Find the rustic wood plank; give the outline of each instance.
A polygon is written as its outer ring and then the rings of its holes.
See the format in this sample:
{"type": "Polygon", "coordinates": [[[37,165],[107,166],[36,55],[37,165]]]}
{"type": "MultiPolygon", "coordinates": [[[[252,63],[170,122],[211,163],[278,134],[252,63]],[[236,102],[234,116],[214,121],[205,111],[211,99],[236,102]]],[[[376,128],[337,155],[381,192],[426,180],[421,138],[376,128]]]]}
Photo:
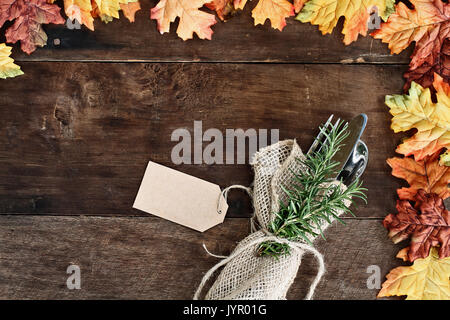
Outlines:
{"type": "MultiPolygon", "coordinates": [[[[2,83],[0,105],[0,212],[4,214],[29,213],[37,214],[90,215],[146,215],[131,208],[147,162],[152,160],[218,184],[223,187],[233,184],[249,185],[253,177],[249,165],[224,164],[220,165],[192,164],[174,165],[171,159],[171,150],[179,142],[171,141],[171,133],[178,128],[185,128],[193,134],[194,121],[203,120],[203,132],[209,128],[217,128],[225,134],[227,128],[279,129],[280,139],[297,138],[302,148],[308,148],[317,132],[317,127],[332,113],[347,119],[361,112],[368,113],[369,122],[364,138],[371,152],[369,166],[364,178],[369,191],[369,205],[360,207],[358,216],[382,217],[394,208],[396,188],[401,182],[390,176],[385,159],[393,154],[400,137],[389,130],[390,116],[383,102],[385,94],[401,92],[403,68],[398,66],[287,65],[235,64],[113,64],[91,63],[24,63],[25,75],[2,83]]],[[[246,197],[236,192],[231,199],[230,216],[249,216],[252,210],[246,197]]]]}
{"type": "MultiPolygon", "coordinates": [[[[225,223],[202,234],[158,218],[148,217],[136,218],[9,216],[0,216],[0,299],[191,299],[204,273],[217,262],[216,258],[208,256],[202,248],[202,242],[214,253],[229,254],[239,240],[249,233],[249,224],[247,219],[227,219],[225,223]],[[81,290],[68,290],[66,286],[66,268],[71,264],[77,264],[81,270],[81,290]]],[[[327,241],[319,240],[317,249],[324,254],[327,267],[327,273],[317,289],[316,299],[374,299],[378,290],[368,289],[366,283],[370,274],[366,273],[368,265],[379,265],[382,279],[391,268],[402,264],[395,256],[400,247],[391,243],[379,220],[351,220],[345,225],[333,225],[326,233],[327,241]]],[[[288,295],[288,299],[302,299],[317,269],[312,256],[307,255],[303,260],[298,276],[288,295]]]]}
{"type": "MultiPolygon", "coordinates": [[[[386,274],[392,269],[398,266],[407,264],[396,258],[397,253],[408,244],[403,243],[395,245],[390,241],[384,228],[381,220],[363,220],[345,219],[346,225],[336,223],[325,233],[326,241],[320,238],[315,246],[324,255],[327,272],[317,289],[315,299],[332,300],[367,300],[376,299],[379,290],[368,287],[367,280],[373,273],[374,268],[368,270],[369,266],[379,268],[382,283],[384,282],[386,274]]],[[[308,259],[304,259],[294,284],[288,295],[287,299],[297,299],[306,295],[316,274],[317,264],[311,254],[308,259]]]]}
{"type": "MultiPolygon", "coordinates": [[[[332,35],[322,36],[317,27],[309,24],[304,24],[289,18],[283,33],[271,28],[268,21],[264,26],[253,26],[251,11],[257,2],[249,2],[244,11],[226,22],[220,22],[213,27],[214,33],[212,42],[196,39],[184,42],[175,35],[176,23],[171,28],[172,32],[162,36],[157,30],[155,21],[149,19],[150,8],[155,6],[157,0],[141,1],[143,9],[136,14],[136,23],[130,23],[123,17],[107,24],[95,21],[95,33],[84,27],[80,30],[71,30],[62,25],[51,25],[45,26],[48,36],[48,46],[38,50],[29,56],[15,46],[14,56],[17,61],[125,61],[133,60],[157,62],[168,61],[254,62],[349,63],[398,63],[407,64],[412,51],[412,47],[399,55],[390,55],[387,45],[369,37],[361,38],[350,46],[345,46],[342,41],[343,37],[342,32],[343,19],[332,35]]],[[[1,28],[0,34],[4,34],[5,28],[1,28]]]]}

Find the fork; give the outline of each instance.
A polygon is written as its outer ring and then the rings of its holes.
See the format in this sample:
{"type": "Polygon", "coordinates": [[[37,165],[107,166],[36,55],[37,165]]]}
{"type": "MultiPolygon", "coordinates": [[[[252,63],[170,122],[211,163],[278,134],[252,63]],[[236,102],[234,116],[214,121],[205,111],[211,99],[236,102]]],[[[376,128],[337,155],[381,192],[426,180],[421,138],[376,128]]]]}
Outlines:
{"type": "MultiPolygon", "coordinates": [[[[343,181],[347,185],[351,184],[353,181],[361,176],[365,169],[368,161],[368,148],[362,140],[359,140],[356,144],[349,158],[341,170],[337,175],[337,179],[343,181]],[[351,161],[356,159],[357,157],[357,161],[351,161]]],[[[310,147],[306,155],[307,156],[320,151],[322,147],[326,142],[326,138],[325,133],[329,130],[333,129],[342,124],[340,117],[333,125],[332,120],[334,116],[333,113],[328,119],[326,123],[322,126],[319,133],[310,147]]],[[[348,125],[348,122],[344,122],[344,127],[348,125]]]]}
{"type": "Polygon", "coordinates": [[[306,156],[310,155],[316,152],[319,152],[324,144],[325,133],[331,125],[331,129],[336,128],[341,123],[340,118],[333,124],[331,124],[332,118],[333,120],[334,115],[332,114],[328,119],[326,123],[320,128],[320,132],[319,133],[316,137],[314,141],[306,154],[306,156]]]}

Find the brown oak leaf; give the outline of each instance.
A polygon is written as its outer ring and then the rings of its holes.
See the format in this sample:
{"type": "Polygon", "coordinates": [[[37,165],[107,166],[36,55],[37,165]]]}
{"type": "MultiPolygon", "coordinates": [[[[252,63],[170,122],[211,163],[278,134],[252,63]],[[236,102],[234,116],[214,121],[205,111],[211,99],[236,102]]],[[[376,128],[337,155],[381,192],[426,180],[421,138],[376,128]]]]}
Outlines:
{"type": "Polygon", "coordinates": [[[409,183],[410,187],[408,188],[402,188],[397,190],[400,199],[405,200],[414,200],[416,194],[419,189],[423,189],[428,193],[437,193],[441,198],[445,199],[450,196],[450,189],[448,185],[450,182],[450,167],[439,165],[439,152],[421,161],[416,161],[412,158],[400,158],[396,157],[388,159],[387,162],[392,169],[392,175],[405,180],[409,183]]]}
{"type": "Polygon", "coordinates": [[[431,246],[440,246],[439,251],[439,257],[442,259],[450,256],[450,213],[445,207],[442,198],[435,194],[431,194],[427,193],[423,190],[419,190],[415,198],[416,204],[415,209],[408,200],[399,200],[397,203],[397,214],[390,214],[384,219],[383,224],[389,231],[389,236],[395,244],[411,237],[411,242],[408,251],[408,259],[412,262],[419,258],[426,258],[429,254],[431,246]]]}
{"type": "Polygon", "coordinates": [[[7,42],[12,43],[21,42],[21,49],[25,52],[29,54],[35,50],[37,46],[45,46],[47,42],[47,36],[42,27],[42,24],[54,23],[55,24],[61,24],[66,23],[60,13],[60,8],[56,5],[48,3],[46,0],[0,0],[0,28],[7,21],[11,21],[15,20],[13,25],[8,28],[5,33],[7,42]]]}

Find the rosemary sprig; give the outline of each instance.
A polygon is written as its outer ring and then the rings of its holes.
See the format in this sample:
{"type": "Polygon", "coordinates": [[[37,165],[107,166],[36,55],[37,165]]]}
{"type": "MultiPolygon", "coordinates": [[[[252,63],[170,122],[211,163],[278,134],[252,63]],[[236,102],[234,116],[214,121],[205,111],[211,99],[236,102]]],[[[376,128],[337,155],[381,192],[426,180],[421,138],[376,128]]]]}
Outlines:
{"type": "MultiPolygon", "coordinates": [[[[348,201],[354,204],[354,199],[358,198],[366,202],[365,188],[362,187],[362,183],[357,179],[344,190],[338,184],[326,184],[333,181],[333,177],[337,176],[336,168],[339,164],[331,159],[340,149],[343,142],[349,134],[346,124],[340,121],[330,128],[320,127],[325,139],[317,151],[307,155],[305,159],[300,160],[306,169],[298,174],[294,173],[294,184],[288,189],[281,187],[288,197],[286,202],[280,202],[280,211],[275,213],[275,218],[268,226],[269,231],[279,237],[294,241],[303,240],[310,244],[312,239],[318,235],[317,230],[325,240],[320,224],[325,221],[330,223],[333,218],[345,224],[338,216],[340,211],[354,215],[350,208],[344,204],[348,201]]],[[[267,255],[276,257],[290,254],[290,249],[288,245],[269,241],[261,244],[257,252],[259,256],[267,255]]]]}

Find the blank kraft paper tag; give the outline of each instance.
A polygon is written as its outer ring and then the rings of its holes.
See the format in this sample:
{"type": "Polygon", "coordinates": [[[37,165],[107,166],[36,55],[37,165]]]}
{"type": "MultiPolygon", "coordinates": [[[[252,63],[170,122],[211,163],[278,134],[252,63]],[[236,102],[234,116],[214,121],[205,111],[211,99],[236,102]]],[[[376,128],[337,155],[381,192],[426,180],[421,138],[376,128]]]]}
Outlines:
{"type": "Polygon", "coordinates": [[[135,208],[185,226],[202,232],[214,226],[223,222],[228,206],[221,193],[220,186],[180,172],[150,161],[147,167],[140,187],[133,206],[135,208]]]}

